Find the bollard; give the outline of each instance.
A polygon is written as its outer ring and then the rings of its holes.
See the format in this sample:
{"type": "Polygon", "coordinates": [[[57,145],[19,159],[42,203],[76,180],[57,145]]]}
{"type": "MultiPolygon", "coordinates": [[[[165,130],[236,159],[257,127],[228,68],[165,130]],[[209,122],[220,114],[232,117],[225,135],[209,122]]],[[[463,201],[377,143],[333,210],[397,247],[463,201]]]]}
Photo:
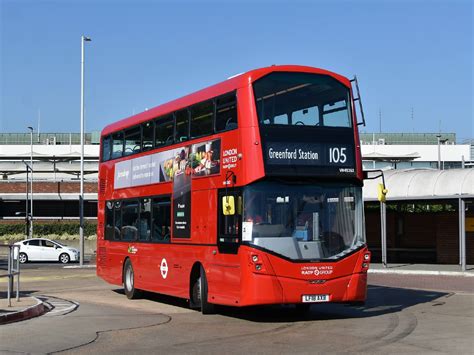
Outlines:
{"type": "Polygon", "coordinates": [[[11,307],[11,292],[13,281],[11,273],[12,273],[11,266],[12,249],[10,245],[9,247],[8,258],[8,278],[7,293],[8,303],[8,307],[11,307]]]}
{"type": "MultiPolygon", "coordinates": [[[[20,300],[20,295],[19,291],[20,287],[20,260],[19,256],[20,252],[20,247],[18,246],[13,246],[14,248],[16,247],[18,251],[16,255],[17,256],[16,263],[17,261],[16,271],[17,275],[16,284],[16,294],[17,302],[21,301],[20,300]]],[[[14,250],[13,253],[14,255],[14,250]]]]}

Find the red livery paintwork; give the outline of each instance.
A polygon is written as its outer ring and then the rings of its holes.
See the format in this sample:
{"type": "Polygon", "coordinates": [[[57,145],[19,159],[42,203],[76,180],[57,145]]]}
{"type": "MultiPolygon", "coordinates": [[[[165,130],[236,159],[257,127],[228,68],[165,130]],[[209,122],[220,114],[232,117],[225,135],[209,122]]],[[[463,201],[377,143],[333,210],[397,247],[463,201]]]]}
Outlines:
{"type": "Polygon", "coordinates": [[[191,306],[210,312],[213,304],[240,306],[271,304],[301,304],[304,295],[329,295],[329,302],[358,302],[366,299],[367,271],[371,256],[366,247],[361,193],[362,167],[356,117],[350,81],[344,77],[325,70],[302,66],[285,65],[268,67],[247,72],[205,89],[109,125],[102,132],[98,214],[97,274],[110,283],[125,286],[127,296],[133,299],[141,289],[189,299],[191,306]],[[173,115],[171,144],[159,140],[159,125],[169,114],[173,115]],[[223,212],[230,195],[234,199],[234,210],[229,216],[223,212]],[[207,133],[195,135],[192,130],[207,126],[207,133]],[[182,112],[190,120],[181,125],[178,112],[182,112]],[[226,124],[219,129],[219,118],[226,124]],[[190,134],[182,136],[183,128],[190,134]]]}

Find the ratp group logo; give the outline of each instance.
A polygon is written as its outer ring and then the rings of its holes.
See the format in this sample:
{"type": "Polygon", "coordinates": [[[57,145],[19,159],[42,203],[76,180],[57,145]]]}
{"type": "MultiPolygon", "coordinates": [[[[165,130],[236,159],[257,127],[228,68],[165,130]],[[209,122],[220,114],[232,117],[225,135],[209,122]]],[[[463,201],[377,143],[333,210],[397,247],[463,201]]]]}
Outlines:
{"type": "Polygon", "coordinates": [[[331,275],[333,272],[333,267],[331,266],[303,266],[301,269],[301,274],[304,275],[317,275],[315,276],[322,275],[331,275]]]}

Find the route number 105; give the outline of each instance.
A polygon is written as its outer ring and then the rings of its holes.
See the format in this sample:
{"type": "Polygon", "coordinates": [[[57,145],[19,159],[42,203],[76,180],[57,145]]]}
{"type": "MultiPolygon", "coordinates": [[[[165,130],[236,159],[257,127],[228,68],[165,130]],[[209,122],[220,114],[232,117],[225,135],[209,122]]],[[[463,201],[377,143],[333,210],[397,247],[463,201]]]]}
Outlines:
{"type": "Polygon", "coordinates": [[[329,151],[329,162],[332,163],[345,163],[347,160],[346,152],[346,148],[340,148],[334,147],[336,148],[330,148],[329,151]]]}

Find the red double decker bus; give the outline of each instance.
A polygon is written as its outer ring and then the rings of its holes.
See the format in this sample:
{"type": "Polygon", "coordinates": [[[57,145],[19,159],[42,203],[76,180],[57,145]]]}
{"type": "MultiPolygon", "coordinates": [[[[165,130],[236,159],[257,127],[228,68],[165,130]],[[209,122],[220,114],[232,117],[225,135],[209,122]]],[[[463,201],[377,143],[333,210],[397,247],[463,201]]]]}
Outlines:
{"type": "Polygon", "coordinates": [[[362,302],[366,299],[367,273],[370,257],[366,244],[362,193],[363,175],[354,101],[350,81],[344,77],[325,70],[301,66],[272,66],[241,74],[218,84],[107,126],[102,132],[99,177],[97,274],[110,283],[123,286],[128,298],[136,298],[142,289],[187,299],[192,307],[209,314],[216,305],[242,306],[272,304],[295,304],[304,309],[315,302],[362,302]]]}

